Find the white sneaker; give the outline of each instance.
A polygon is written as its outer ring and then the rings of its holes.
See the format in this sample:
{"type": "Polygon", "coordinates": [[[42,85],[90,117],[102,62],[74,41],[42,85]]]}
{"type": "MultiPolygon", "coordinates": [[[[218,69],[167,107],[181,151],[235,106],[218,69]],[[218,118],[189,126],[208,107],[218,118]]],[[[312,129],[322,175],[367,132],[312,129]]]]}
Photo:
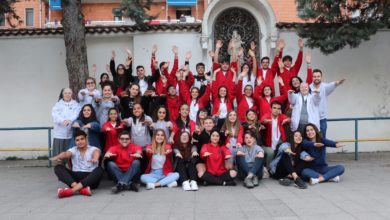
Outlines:
{"type": "Polygon", "coordinates": [[[310,178],[310,184],[313,185],[318,184],[319,183],[319,179],[317,178],[310,178]]]}
{"type": "Polygon", "coordinates": [[[191,191],[190,181],[189,183],[188,179],[186,182],[185,180],[182,184],[182,186],[183,190],[187,191],[191,191]]]}
{"type": "Polygon", "coordinates": [[[337,183],[340,182],[340,176],[337,176],[331,179],[329,179],[329,182],[333,182],[337,183]]]}
{"type": "Polygon", "coordinates": [[[270,178],[270,175],[266,167],[263,167],[263,179],[267,179],[270,178]]]}
{"type": "Polygon", "coordinates": [[[176,187],[178,186],[177,181],[173,181],[175,182],[172,182],[168,184],[167,183],[167,187],[171,188],[176,187]]]}
{"type": "Polygon", "coordinates": [[[146,189],[149,190],[154,189],[155,188],[155,184],[153,183],[147,183],[146,185],[146,189]]]}
{"type": "Polygon", "coordinates": [[[190,182],[190,186],[192,191],[197,191],[198,190],[198,186],[196,181],[195,180],[191,180],[190,182]]]}

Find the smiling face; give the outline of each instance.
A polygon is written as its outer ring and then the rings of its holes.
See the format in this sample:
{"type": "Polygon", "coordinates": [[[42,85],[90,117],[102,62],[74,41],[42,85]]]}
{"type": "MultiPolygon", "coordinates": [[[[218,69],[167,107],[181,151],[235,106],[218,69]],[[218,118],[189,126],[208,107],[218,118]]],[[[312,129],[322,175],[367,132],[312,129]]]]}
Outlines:
{"type": "Polygon", "coordinates": [[[255,121],[257,118],[256,114],[254,112],[250,111],[249,111],[246,116],[249,121],[255,121]]]}
{"type": "Polygon", "coordinates": [[[244,71],[249,72],[249,68],[250,69],[248,64],[244,64],[242,67],[242,72],[246,72],[244,71]]]}
{"type": "Polygon", "coordinates": [[[302,143],[302,136],[300,132],[295,132],[294,135],[294,142],[295,144],[299,144],[302,143]]]}
{"type": "Polygon", "coordinates": [[[251,134],[245,134],[244,139],[244,141],[246,145],[251,147],[254,146],[255,142],[256,142],[255,138],[253,138],[251,134]]]}
{"type": "Polygon", "coordinates": [[[294,77],[292,79],[292,85],[294,89],[297,88],[299,88],[301,83],[298,78],[294,77]]]}
{"type": "Polygon", "coordinates": [[[309,126],[306,127],[306,131],[304,132],[306,132],[306,136],[311,140],[315,140],[316,138],[316,132],[314,128],[314,127],[309,125],[309,126]]]}
{"type": "Polygon", "coordinates": [[[321,83],[322,79],[322,74],[319,72],[314,72],[313,75],[313,83],[317,85],[319,85],[321,83]]]}
{"type": "Polygon", "coordinates": [[[130,143],[130,135],[126,134],[122,134],[119,138],[119,142],[122,147],[127,147],[130,143]]]}
{"type": "Polygon", "coordinates": [[[246,87],[245,85],[244,91],[244,95],[247,97],[251,97],[253,93],[253,91],[252,86],[248,85],[246,87]]]}
{"type": "Polygon", "coordinates": [[[83,111],[82,109],[82,113],[84,117],[85,118],[89,118],[90,117],[92,113],[92,108],[91,110],[90,106],[84,106],[83,111]]]}
{"type": "Polygon", "coordinates": [[[200,74],[200,76],[204,75],[205,71],[205,66],[201,65],[198,65],[196,68],[196,70],[199,76],[200,74]]]}
{"type": "Polygon", "coordinates": [[[234,123],[237,121],[237,113],[234,111],[233,111],[228,114],[228,118],[229,122],[233,124],[234,123]]]}
{"type": "Polygon", "coordinates": [[[138,69],[137,67],[137,75],[139,79],[143,79],[145,76],[145,71],[143,67],[139,67],[138,69]]]}
{"type": "Polygon", "coordinates": [[[93,91],[95,88],[95,81],[92,79],[88,79],[86,82],[86,87],[89,91],[93,91]]]}
{"type": "Polygon", "coordinates": [[[264,59],[261,61],[261,65],[263,69],[268,69],[269,67],[269,61],[270,63],[269,59],[264,59]]]}
{"type": "Polygon", "coordinates": [[[72,90],[68,88],[67,88],[65,89],[64,89],[62,93],[63,97],[63,99],[66,103],[67,102],[71,101],[72,95],[72,90]]]}
{"type": "Polygon", "coordinates": [[[139,95],[140,91],[139,86],[137,84],[133,84],[129,89],[130,97],[135,97],[139,95]]]}
{"type": "Polygon", "coordinates": [[[113,94],[111,87],[112,86],[106,85],[103,87],[103,94],[104,98],[110,98],[113,94]]]}
{"type": "Polygon", "coordinates": [[[177,95],[176,94],[176,88],[174,86],[170,86],[168,90],[168,95],[173,96],[177,95]]]}
{"type": "Polygon", "coordinates": [[[142,116],[143,112],[143,109],[141,105],[137,103],[137,105],[136,103],[133,107],[133,115],[138,118],[142,116]]]}
{"type": "Polygon", "coordinates": [[[76,136],[75,139],[76,146],[80,149],[82,148],[86,148],[88,144],[88,142],[86,136],[80,135],[78,136],[76,136]]]}
{"type": "Polygon", "coordinates": [[[158,120],[165,120],[166,116],[166,109],[162,107],[158,109],[157,114],[158,120]]]}
{"type": "Polygon", "coordinates": [[[227,95],[227,89],[225,87],[221,87],[220,86],[219,91],[218,93],[221,98],[225,98],[227,95]]]}
{"type": "Polygon", "coordinates": [[[309,92],[309,87],[307,83],[301,83],[300,87],[300,91],[302,95],[307,95],[309,92]]]}
{"type": "Polygon", "coordinates": [[[214,128],[214,121],[211,119],[205,119],[204,122],[204,126],[205,130],[209,132],[210,131],[214,128]]]}
{"type": "Polygon", "coordinates": [[[117,69],[117,71],[119,75],[123,75],[125,71],[125,69],[123,65],[119,65],[117,69]]]}
{"type": "Polygon", "coordinates": [[[220,137],[219,133],[216,131],[215,131],[211,133],[210,140],[212,144],[217,145],[219,143],[220,137]]]}
{"type": "Polygon", "coordinates": [[[198,113],[198,117],[200,120],[204,120],[207,116],[207,112],[201,110],[200,109],[198,113]]]}
{"type": "Polygon", "coordinates": [[[187,117],[189,114],[189,106],[185,104],[180,107],[179,114],[180,114],[182,118],[187,118],[187,117]]]}
{"type": "Polygon", "coordinates": [[[189,139],[189,134],[186,132],[185,132],[181,134],[180,137],[180,142],[186,144],[184,143],[189,143],[190,137],[189,139]]]}
{"type": "Polygon", "coordinates": [[[198,98],[199,96],[199,90],[195,87],[191,89],[191,98],[194,99],[198,98]]]}
{"type": "Polygon", "coordinates": [[[118,113],[115,109],[111,109],[109,112],[109,120],[112,122],[116,122],[116,121],[118,117],[118,113]]]}
{"type": "Polygon", "coordinates": [[[166,137],[165,136],[164,132],[160,130],[156,132],[155,139],[157,144],[163,144],[165,140],[166,137]]]}

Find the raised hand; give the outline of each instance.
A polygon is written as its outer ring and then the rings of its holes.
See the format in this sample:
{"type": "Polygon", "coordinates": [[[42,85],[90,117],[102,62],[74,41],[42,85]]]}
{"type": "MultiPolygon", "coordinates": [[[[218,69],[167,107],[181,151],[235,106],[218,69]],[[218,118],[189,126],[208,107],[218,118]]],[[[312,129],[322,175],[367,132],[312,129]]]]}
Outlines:
{"type": "Polygon", "coordinates": [[[248,49],[248,55],[253,58],[254,56],[255,58],[255,55],[254,50],[250,49],[249,51],[248,49]]]}
{"type": "Polygon", "coordinates": [[[257,46],[255,42],[253,40],[250,44],[250,50],[255,51],[255,50],[257,46]]]}
{"type": "Polygon", "coordinates": [[[112,59],[115,59],[116,55],[115,50],[112,50],[112,59]]]}
{"type": "Polygon", "coordinates": [[[152,54],[155,54],[157,52],[158,48],[158,47],[155,43],[152,48],[152,54]]]}
{"type": "Polygon", "coordinates": [[[307,64],[311,64],[311,53],[307,53],[305,57],[305,60],[307,64]]]}
{"type": "Polygon", "coordinates": [[[281,58],[280,60],[279,58],[278,63],[279,69],[283,70],[282,69],[284,68],[284,64],[281,58]]]}
{"type": "Polygon", "coordinates": [[[221,40],[217,40],[216,45],[215,44],[216,49],[220,49],[223,45],[223,42],[221,40]]]}
{"type": "Polygon", "coordinates": [[[208,55],[213,58],[215,55],[214,51],[208,51],[208,55]]]}
{"type": "Polygon", "coordinates": [[[126,51],[128,58],[132,58],[132,53],[130,49],[128,48],[127,47],[126,51]]]}
{"type": "Polygon", "coordinates": [[[280,85],[284,86],[285,85],[282,77],[280,76],[278,76],[278,81],[280,85]]]}
{"type": "Polygon", "coordinates": [[[173,47],[172,45],[172,51],[175,55],[176,57],[178,53],[178,48],[175,44],[173,47]]]}
{"type": "Polygon", "coordinates": [[[105,66],[107,74],[108,73],[112,72],[110,71],[110,67],[109,64],[106,64],[105,66]]]}
{"type": "Polygon", "coordinates": [[[127,57],[125,62],[125,66],[128,67],[129,67],[132,61],[132,58],[131,57],[127,57]]]}
{"type": "Polygon", "coordinates": [[[92,73],[95,74],[96,74],[97,67],[96,64],[93,64],[92,67],[92,73]]]}
{"type": "Polygon", "coordinates": [[[187,51],[185,56],[185,60],[188,61],[190,60],[192,56],[191,51],[187,51]]]}
{"type": "Polygon", "coordinates": [[[304,45],[302,38],[299,38],[298,41],[298,46],[300,50],[302,50],[304,45]]]}
{"type": "Polygon", "coordinates": [[[284,39],[279,39],[277,43],[277,48],[279,51],[284,49],[285,45],[285,43],[284,39]]]}

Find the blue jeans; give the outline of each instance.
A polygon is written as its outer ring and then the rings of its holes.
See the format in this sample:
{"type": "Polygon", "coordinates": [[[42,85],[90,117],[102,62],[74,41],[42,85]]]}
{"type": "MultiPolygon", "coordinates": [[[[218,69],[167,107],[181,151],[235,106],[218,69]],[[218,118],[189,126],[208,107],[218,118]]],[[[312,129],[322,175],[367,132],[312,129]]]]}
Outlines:
{"type": "Polygon", "coordinates": [[[133,178],[140,172],[140,161],[138,160],[134,160],[126,172],[125,170],[125,172],[120,169],[119,168],[115,162],[111,161],[110,160],[107,164],[107,169],[110,174],[115,178],[118,183],[118,184],[122,184],[127,185],[131,183],[132,183],[133,178]]]}
{"type": "Polygon", "coordinates": [[[179,174],[176,172],[172,172],[165,176],[162,169],[158,169],[156,170],[150,170],[152,171],[148,174],[145,174],[141,175],[141,182],[145,184],[150,183],[154,183],[159,182],[161,186],[165,186],[179,179],[179,174]]]}
{"type": "Polygon", "coordinates": [[[260,158],[256,157],[252,167],[249,167],[248,164],[245,160],[245,156],[237,156],[236,158],[237,166],[239,173],[244,175],[247,176],[249,172],[256,175],[261,179],[263,175],[263,158],[260,158]]]}
{"type": "Polygon", "coordinates": [[[320,122],[320,130],[323,138],[326,138],[327,124],[327,119],[325,118],[326,119],[321,119],[320,122]]]}
{"type": "Polygon", "coordinates": [[[318,178],[323,175],[324,181],[328,181],[328,180],[341,175],[344,173],[345,169],[343,165],[337,165],[335,166],[327,166],[316,168],[306,168],[302,171],[301,175],[305,180],[309,180],[311,178],[318,178]]]}

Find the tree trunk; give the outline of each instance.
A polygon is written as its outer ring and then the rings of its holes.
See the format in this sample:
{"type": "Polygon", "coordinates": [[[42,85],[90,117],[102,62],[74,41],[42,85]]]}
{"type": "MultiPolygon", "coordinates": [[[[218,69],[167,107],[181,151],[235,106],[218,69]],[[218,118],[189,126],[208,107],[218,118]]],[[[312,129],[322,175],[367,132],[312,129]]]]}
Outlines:
{"type": "Polygon", "coordinates": [[[63,18],[62,22],[63,28],[64,38],[66,50],[66,64],[68,72],[69,82],[69,87],[73,90],[74,98],[76,98],[79,90],[83,87],[86,80],[89,75],[88,66],[87,54],[87,50],[85,38],[85,30],[84,17],[82,13],[81,6],[81,0],[63,0],[63,18]]]}

